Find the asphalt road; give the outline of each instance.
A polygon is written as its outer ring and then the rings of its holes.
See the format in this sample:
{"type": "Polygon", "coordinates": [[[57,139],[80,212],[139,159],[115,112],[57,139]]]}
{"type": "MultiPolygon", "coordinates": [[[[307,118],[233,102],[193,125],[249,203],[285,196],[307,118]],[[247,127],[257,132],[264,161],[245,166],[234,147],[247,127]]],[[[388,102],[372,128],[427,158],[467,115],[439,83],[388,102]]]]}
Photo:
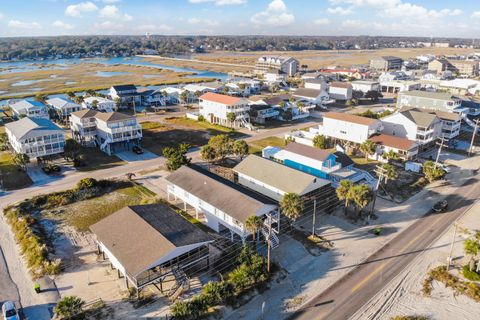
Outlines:
{"type": "Polygon", "coordinates": [[[480,196],[480,183],[478,177],[473,177],[446,198],[449,204],[447,211],[440,214],[429,214],[416,222],[357,267],[321,294],[310,301],[302,308],[289,317],[289,319],[308,320],[316,319],[343,320],[350,318],[406,267],[411,261],[425,250],[460,216],[471,207],[480,196]]]}
{"type": "Polygon", "coordinates": [[[0,248],[0,306],[6,301],[12,301],[16,303],[17,307],[21,306],[20,305],[20,301],[19,294],[17,288],[15,284],[12,280],[8,271],[7,267],[1,247],[0,248]]]}

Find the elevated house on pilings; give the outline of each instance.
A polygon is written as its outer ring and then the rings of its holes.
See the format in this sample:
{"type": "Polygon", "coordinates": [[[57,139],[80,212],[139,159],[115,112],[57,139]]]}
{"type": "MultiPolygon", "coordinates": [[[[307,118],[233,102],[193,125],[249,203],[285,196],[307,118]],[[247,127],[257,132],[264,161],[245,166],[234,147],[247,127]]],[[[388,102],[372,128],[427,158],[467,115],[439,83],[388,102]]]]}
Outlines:
{"type": "Polygon", "coordinates": [[[280,226],[280,214],[276,202],[260,194],[196,166],[184,166],[169,175],[166,179],[168,183],[167,187],[168,201],[182,202],[186,211],[190,205],[195,211],[196,218],[201,220],[212,229],[219,233],[229,233],[232,241],[239,238],[244,243],[246,239],[251,233],[246,227],[246,220],[252,215],[259,216],[264,222],[264,227],[260,231],[265,236],[265,230],[270,224],[265,221],[270,221],[274,232],[270,234],[273,246],[278,245],[278,238],[274,234],[278,233],[280,226]]]}
{"type": "Polygon", "coordinates": [[[168,290],[167,295],[174,294],[189,286],[189,273],[209,267],[209,246],[214,240],[201,230],[186,220],[180,215],[164,204],[150,204],[152,205],[129,206],[122,209],[89,227],[96,236],[98,253],[109,259],[111,266],[117,270],[119,277],[124,277],[127,289],[132,286],[139,292],[148,285],[154,284],[164,293],[163,284],[167,278],[175,278],[176,284],[168,290]]]}

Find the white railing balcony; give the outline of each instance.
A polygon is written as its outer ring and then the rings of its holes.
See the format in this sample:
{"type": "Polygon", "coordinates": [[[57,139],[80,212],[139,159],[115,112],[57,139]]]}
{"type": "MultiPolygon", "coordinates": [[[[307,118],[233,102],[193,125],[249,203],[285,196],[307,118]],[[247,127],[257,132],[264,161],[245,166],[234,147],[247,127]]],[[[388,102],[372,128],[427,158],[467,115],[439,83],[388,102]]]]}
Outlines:
{"type": "Polygon", "coordinates": [[[322,171],[326,173],[331,173],[341,169],[342,168],[340,164],[337,165],[329,167],[322,166],[321,168],[321,172],[322,171]]]}
{"type": "Polygon", "coordinates": [[[39,147],[50,144],[57,143],[61,143],[65,142],[65,139],[61,138],[55,138],[57,139],[43,140],[31,142],[26,142],[22,143],[22,147],[26,147],[24,148],[31,147],[39,147]]]}
{"type": "Polygon", "coordinates": [[[126,126],[115,128],[108,128],[110,129],[110,133],[114,134],[118,133],[122,133],[127,132],[140,130],[142,129],[141,125],[137,124],[137,125],[130,126],[126,126]]]}
{"type": "Polygon", "coordinates": [[[142,137],[142,133],[137,131],[133,132],[129,133],[131,134],[126,133],[128,134],[123,133],[122,136],[110,136],[111,141],[114,142],[118,142],[131,140],[136,139],[141,139],[142,137]]]}
{"type": "Polygon", "coordinates": [[[24,151],[29,157],[30,158],[34,158],[39,157],[56,154],[64,152],[64,148],[53,148],[51,149],[47,149],[49,150],[44,149],[32,151],[26,152],[28,151],[24,151]]]}

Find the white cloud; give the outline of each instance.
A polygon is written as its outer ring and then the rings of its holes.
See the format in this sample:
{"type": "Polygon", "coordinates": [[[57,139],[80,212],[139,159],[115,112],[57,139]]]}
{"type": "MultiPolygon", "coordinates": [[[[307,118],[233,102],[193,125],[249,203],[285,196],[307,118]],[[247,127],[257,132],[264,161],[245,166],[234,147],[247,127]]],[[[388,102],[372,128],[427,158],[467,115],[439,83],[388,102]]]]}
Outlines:
{"type": "Polygon", "coordinates": [[[193,17],[195,18],[190,18],[186,21],[190,24],[201,24],[209,26],[218,26],[219,24],[219,22],[214,20],[206,19],[201,19],[197,18],[193,17]]]}
{"type": "Polygon", "coordinates": [[[270,2],[266,10],[255,14],[251,18],[251,22],[257,25],[280,26],[285,26],[289,25],[293,23],[295,19],[294,15],[288,12],[285,3],[281,0],[274,0],[270,2]]]}
{"type": "Polygon", "coordinates": [[[107,4],[111,4],[120,2],[122,0],[103,0],[102,2],[107,4]]]}
{"type": "Polygon", "coordinates": [[[419,19],[432,19],[439,18],[447,16],[457,16],[463,13],[460,9],[453,9],[431,10],[422,6],[406,2],[404,3],[399,3],[398,5],[385,9],[384,12],[386,14],[393,17],[399,17],[419,19]]]}
{"type": "Polygon", "coordinates": [[[472,13],[472,18],[480,18],[480,11],[476,11],[472,13]]]}
{"type": "Polygon", "coordinates": [[[57,20],[52,23],[52,25],[53,27],[65,30],[70,30],[74,28],[74,26],[72,25],[59,20],[57,20]]]}
{"type": "Polygon", "coordinates": [[[317,18],[314,22],[315,25],[328,25],[330,24],[330,20],[326,18],[319,18],[318,20],[317,18]]]}
{"type": "Polygon", "coordinates": [[[115,22],[107,20],[99,23],[95,23],[94,25],[95,29],[101,30],[108,33],[113,33],[116,31],[120,31],[125,30],[125,25],[115,22]]]}
{"type": "Polygon", "coordinates": [[[41,27],[41,25],[39,23],[35,22],[24,22],[17,20],[12,19],[7,24],[9,28],[20,29],[40,29],[41,27]]]}
{"type": "Polygon", "coordinates": [[[189,2],[193,4],[208,3],[213,3],[217,6],[218,6],[239,5],[247,2],[247,0],[189,0],[189,2]]]}
{"type": "Polygon", "coordinates": [[[350,8],[345,8],[338,6],[339,7],[329,8],[328,7],[327,12],[331,14],[340,15],[349,15],[353,13],[352,9],[350,8]]]}
{"type": "Polygon", "coordinates": [[[89,1],[85,2],[79,3],[78,4],[70,5],[66,8],[65,13],[66,16],[77,17],[81,17],[83,13],[90,12],[98,10],[98,8],[93,2],[89,1]]]}
{"type": "Polygon", "coordinates": [[[101,9],[99,15],[104,18],[113,19],[122,19],[125,21],[130,21],[133,19],[131,15],[126,14],[122,14],[117,6],[113,5],[106,5],[105,7],[101,9]]]}

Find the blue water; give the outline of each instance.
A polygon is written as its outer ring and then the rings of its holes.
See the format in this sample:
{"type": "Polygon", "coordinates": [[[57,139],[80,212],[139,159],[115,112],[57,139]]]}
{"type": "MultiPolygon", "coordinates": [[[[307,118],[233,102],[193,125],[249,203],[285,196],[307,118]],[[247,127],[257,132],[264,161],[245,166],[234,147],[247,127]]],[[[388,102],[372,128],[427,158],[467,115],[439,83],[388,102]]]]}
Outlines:
{"type": "Polygon", "coordinates": [[[194,77],[216,78],[217,79],[226,80],[228,76],[226,73],[213,72],[209,71],[163,65],[164,64],[158,64],[146,61],[139,57],[133,57],[129,58],[121,57],[116,57],[114,58],[99,58],[81,59],[77,58],[67,59],[58,59],[35,61],[0,62],[0,74],[19,72],[26,72],[40,69],[44,70],[65,69],[68,65],[84,63],[95,63],[107,65],[122,65],[145,66],[174,71],[179,72],[195,73],[194,77]]]}
{"type": "MultiPolygon", "coordinates": [[[[99,58],[81,59],[77,58],[67,59],[58,59],[35,61],[0,62],[0,74],[14,73],[19,72],[25,72],[37,70],[51,70],[66,69],[70,65],[85,63],[95,63],[107,65],[127,65],[152,67],[161,69],[170,70],[177,72],[194,73],[194,75],[185,76],[188,78],[192,78],[196,77],[218,79],[225,81],[229,76],[225,73],[213,72],[188,68],[184,68],[153,63],[146,61],[139,57],[118,57],[114,58],[99,58]]],[[[116,75],[128,74],[128,72],[98,72],[96,76],[109,77],[116,75]]],[[[26,85],[41,81],[43,80],[26,80],[15,83],[16,86],[26,85]]],[[[0,100],[0,106],[6,105],[6,100],[0,100]]],[[[151,86],[150,89],[157,89],[165,86],[151,86]]],[[[52,97],[58,96],[63,97],[66,95],[61,94],[59,95],[53,95],[52,97]]],[[[19,95],[30,92],[21,92],[14,95],[19,95]]],[[[37,91],[41,88],[36,88],[30,91],[37,91]]],[[[147,74],[144,77],[148,78],[152,76],[147,74]]]]}
{"type": "Polygon", "coordinates": [[[122,75],[128,75],[132,73],[126,72],[117,72],[113,71],[111,72],[101,71],[97,71],[96,74],[96,76],[103,77],[110,77],[122,75]]]}

